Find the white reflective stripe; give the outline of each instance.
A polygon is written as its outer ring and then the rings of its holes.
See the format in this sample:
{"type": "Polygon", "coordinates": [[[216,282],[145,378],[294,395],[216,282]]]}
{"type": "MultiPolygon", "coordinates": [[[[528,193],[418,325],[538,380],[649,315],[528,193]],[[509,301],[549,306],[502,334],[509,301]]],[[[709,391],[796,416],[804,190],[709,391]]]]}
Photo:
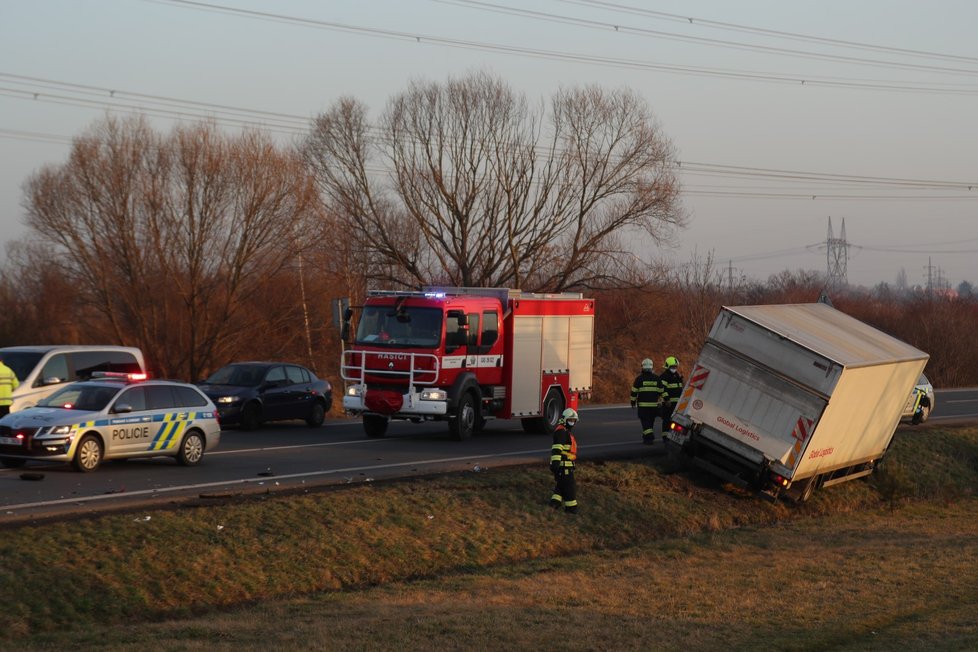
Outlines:
{"type": "Polygon", "coordinates": [[[465,368],[490,368],[502,365],[503,355],[471,355],[469,356],[444,356],[442,359],[442,368],[447,369],[455,369],[462,368],[464,360],[465,368]]]}

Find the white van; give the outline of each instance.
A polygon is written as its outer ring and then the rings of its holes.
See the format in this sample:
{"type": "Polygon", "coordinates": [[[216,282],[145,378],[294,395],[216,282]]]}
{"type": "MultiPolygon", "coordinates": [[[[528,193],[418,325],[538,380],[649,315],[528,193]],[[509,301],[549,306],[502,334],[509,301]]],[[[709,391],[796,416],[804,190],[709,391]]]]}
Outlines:
{"type": "Polygon", "coordinates": [[[42,346],[14,346],[0,349],[0,353],[5,365],[12,369],[20,384],[12,395],[11,413],[34,406],[37,402],[53,393],[67,383],[91,378],[92,372],[103,371],[134,373],[145,373],[145,363],[143,354],[139,348],[104,345],[46,345],[42,346]]]}

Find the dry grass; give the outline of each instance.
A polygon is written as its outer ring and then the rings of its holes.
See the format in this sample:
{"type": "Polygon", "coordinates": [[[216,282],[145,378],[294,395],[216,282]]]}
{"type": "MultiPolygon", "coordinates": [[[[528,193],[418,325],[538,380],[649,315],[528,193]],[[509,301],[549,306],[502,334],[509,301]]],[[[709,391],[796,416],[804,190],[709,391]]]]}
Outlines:
{"type": "Polygon", "coordinates": [[[870,483],[852,482],[825,491],[802,508],[769,504],[665,472],[651,459],[586,465],[579,480],[585,512],[575,518],[543,508],[547,482],[543,470],[516,469],[416,483],[371,486],[288,500],[157,514],[148,523],[121,516],[5,532],[0,548],[4,563],[0,597],[7,606],[7,642],[20,648],[189,649],[612,649],[975,649],[978,645],[978,517],[977,430],[918,430],[897,440],[893,458],[905,464],[914,459],[936,470],[910,481],[905,497],[883,502],[870,483]],[[954,458],[959,466],[943,469],[933,456],[954,458]]]}

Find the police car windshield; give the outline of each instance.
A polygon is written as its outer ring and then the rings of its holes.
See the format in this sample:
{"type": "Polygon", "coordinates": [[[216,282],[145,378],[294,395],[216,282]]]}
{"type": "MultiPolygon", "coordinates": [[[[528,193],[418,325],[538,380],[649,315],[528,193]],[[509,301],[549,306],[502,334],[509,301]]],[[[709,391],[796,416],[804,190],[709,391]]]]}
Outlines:
{"type": "Polygon", "coordinates": [[[76,383],[65,387],[37,403],[39,407],[57,408],[84,411],[101,411],[108,405],[120,390],[120,387],[101,385],[76,383]]]}
{"type": "Polygon", "coordinates": [[[357,330],[356,344],[392,348],[435,348],[440,345],[442,338],[443,311],[438,308],[410,306],[401,306],[395,310],[394,306],[367,306],[362,313],[357,330]]]}

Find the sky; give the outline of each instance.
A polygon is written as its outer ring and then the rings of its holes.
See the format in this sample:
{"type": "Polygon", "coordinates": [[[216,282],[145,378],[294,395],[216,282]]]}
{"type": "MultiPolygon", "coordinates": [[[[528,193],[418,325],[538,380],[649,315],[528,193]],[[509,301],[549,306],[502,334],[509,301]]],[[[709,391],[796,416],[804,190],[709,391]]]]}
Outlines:
{"type": "Polygon", "coordinates": [[[231,131],[258,122],[286,143],[298,140],[312,118],[343,96],[357,97],[378,117],[389,99],[415,80],[442,82],[478,71],[488,71],[534,102],[547,100],[556,90],[587,84],[630,89],[645,98],[675,150],[689,225],[667,246],[641,245],[638,257],[681,265],[711,257],[724,273],[760,281],[785,270],[827,271],[829,220],[836,240],[845,228],[844,268],[850,285],[894,284],[902,273],[910,285],[978,283],[978,38],[978,4],[972,0],[738,0],[485,0],[227,0],[211,2],[176,0],[0,0],[0,244],[4,249],[29,233],[24,221],[22,184],[43,166],[65,163],[72,139],[109,114],[143,111],[162,132],[178,121],[212,117],[231,131]]]}

